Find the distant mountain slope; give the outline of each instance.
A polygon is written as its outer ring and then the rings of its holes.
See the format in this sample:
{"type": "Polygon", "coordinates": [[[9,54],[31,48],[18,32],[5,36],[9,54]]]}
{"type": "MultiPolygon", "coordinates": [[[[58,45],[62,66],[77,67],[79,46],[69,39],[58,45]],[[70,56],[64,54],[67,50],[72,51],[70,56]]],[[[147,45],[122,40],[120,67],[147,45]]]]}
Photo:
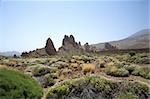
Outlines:
{"type": "Polygon", "coordinates": [[[18,52],[16,51],[8,51],[6,52],[0,52],[0,55],[5,56],[13,56],[15,54],[18,56],[22,55],[18,52]]]}
{"type": "MultiPolygon", "coordinates": [[[[149,48],[149,43],[150,45],[149,41],[150,43],[150,29],[145,29],[143,30],[142,30],[138,32],[137,32],[130,36],[126,38],[121,40],[108,42],[109,43],[114,46],[115,46],[120,49],[136,49],[149,48]]],[[[99,43],[97,44],[93,44],[93,46],[94,46],[98,49],[103,49],[104,48],[104,44],[106,43],[99,43]]]]}

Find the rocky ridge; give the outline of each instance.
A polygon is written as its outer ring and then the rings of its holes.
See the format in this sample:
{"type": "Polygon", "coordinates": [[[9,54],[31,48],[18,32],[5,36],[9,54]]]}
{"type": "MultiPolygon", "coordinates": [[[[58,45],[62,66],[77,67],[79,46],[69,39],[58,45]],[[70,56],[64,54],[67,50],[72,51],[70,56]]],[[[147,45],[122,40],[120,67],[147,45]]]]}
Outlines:
{"type": "Polygon", "coordinates": [[[58,50],[57,52],[56,49],[54,45],[52,40],[50,39],[52,38],[48,38],[46,42],[46,46],[43,48],[38,49],[28,52],[23,52],[21,56],[26,57],[31,57],[29,56],[38,57],[52,55],[56,55],[56,54],[60,55],[71,54],[75,54],[87,52],[95,52],[96,50],[97,49],[93,46],[88,44],[89,43],[84,44],[84,46],[82,46],[80,41],[78,42],[76,42],[74,36],[72,35],[69,36],[65,35],[62,41],[62,45],[58,50]]]}

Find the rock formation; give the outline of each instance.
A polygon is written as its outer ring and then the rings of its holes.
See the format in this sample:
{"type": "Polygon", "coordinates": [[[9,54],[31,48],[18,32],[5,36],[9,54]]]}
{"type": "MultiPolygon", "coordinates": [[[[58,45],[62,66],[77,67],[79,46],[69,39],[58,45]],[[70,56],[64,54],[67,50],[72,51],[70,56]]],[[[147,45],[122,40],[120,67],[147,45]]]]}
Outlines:
{"type": "Polygon", "coordinates": [[[74,53],[79,53],[83,51],[80,41],[79,43],[76,42],[74,36],[72,35],[69,36],[65,35],[63,41],[62,40],[62,45],[59,49],[59,51],[58,49],[59,54],[74,53]]]}
{"type": "Polygon", "coordinates": [[[46,44],[45,48],[42,48],[31,51],[27,52],[23,52],[21,56],[24,57],[44,57],[50,55],[56,55],[57,53],[57,52],[51,39],[49,37],[46,42],[46,44]]]}
{"type": "Polygon", "coordinates": [[[95,52],[96,51],[96,47],[93,46],[88,44],[89,43],[85,43],[83,47],[84,47],[84,51],[89,52],[95,52]]]}
{"type": "Polygon", "coordinates": [[[116,50],[117,48],[117,47],[112,45],[109,43],[105,43],[105,47],[104,50],[116,50]]]}
{"type": "Polygon", "coordinates": [[[49,37],[46,42],[46,46],[43,48],[38,49],[28,52],[23,52],[21,56],[24,57],[42,57],[42,56],[44,57],[50,55],[56,55],[57,53],[60,55],[71,54],[77,54],[85,52],[95,52],[95,48],[87,43],[83,46],[82,47],[81,42],[78,42],[78,44],[75,40],[74,36],[72,35],[69,36],[65,35],[63,41],[62,40],[62,45],[58,50],[58,52],[57,52],[54,46],[53,42],[49,37]]]}
{"type": "Polygon", "coordinates": [[[84,49],[86,52],[90,52],[90,45],[87,43],[84,44],[84,49]]]}
{"type": "Polygon", "coordinates": [[[46,43],[45,50],[46,51],[48,55],[56,55],[57,53],[53,43],[51,39],[49,38],[48,38],[46,43]]]}
{"type": "Polygon", "coordinates": [[[41,49],[37,49],[32,51],[27,52],[23,52],[21,56],[24,57],[44,57],[48,55],[45,50],[45,48],[39,48],[41,49]]]}

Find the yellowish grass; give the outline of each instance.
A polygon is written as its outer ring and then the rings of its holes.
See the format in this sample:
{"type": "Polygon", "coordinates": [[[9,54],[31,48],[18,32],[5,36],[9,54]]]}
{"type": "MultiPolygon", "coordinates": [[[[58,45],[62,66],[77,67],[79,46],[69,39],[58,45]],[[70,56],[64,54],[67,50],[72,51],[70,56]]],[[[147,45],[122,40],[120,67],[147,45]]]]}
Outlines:
{"type": "Polygon", "coordinates": [[[95,71],[96,65],[94,64],[89,64],[91,63],[87,64],[83,64],[83,69],[82,67],[84,74],[89,73],[93,73],[95,71]]]}

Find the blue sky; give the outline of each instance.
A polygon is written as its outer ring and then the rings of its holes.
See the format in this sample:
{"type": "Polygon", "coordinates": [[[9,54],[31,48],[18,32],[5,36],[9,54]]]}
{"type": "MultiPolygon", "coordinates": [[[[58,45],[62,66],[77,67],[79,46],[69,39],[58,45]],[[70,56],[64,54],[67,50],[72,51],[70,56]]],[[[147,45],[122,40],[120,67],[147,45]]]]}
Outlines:
{"type": "Polygon", "coordinates": [[[111,41],[125,38],[138,31],[144,29],[149,28],[149,22],[148,18],[149,14],[148,12],[149,6],[148,0],[90,0],[92,1],[80,0],[75,1],[73,0],[65,0],[67,1],[59,0],[55,1],[51,0],[0,0],[0,51],[28,51],[33,50],[37,48],[41,48],[45,46],[46,40],[49,36],[52,39],[56,48],[60,47],[62,43],[62,40],[65,34],[68,35],[73,34],[76,40],[77,41],[81,41],[81,45],[87,42],[90,44],[111,41]]]}

